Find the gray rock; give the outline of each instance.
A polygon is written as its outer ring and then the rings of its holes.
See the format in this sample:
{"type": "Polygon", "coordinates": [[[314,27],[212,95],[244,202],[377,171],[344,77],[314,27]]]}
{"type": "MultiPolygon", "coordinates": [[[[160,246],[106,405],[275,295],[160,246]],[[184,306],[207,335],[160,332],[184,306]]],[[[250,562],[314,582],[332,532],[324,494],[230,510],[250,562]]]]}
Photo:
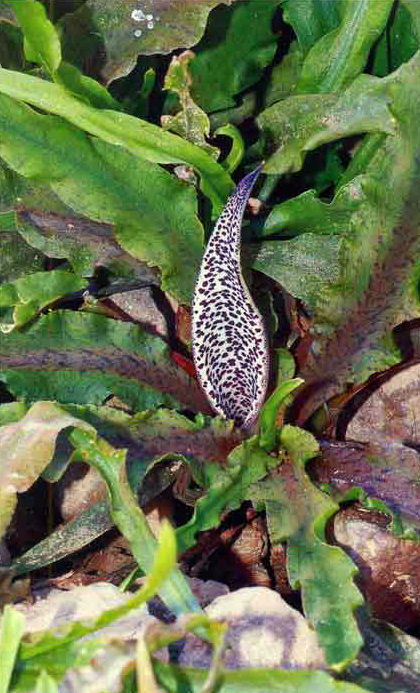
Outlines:
{"type": "MultiPolygon", "coordinates": [[[[314,632],[300,613],[288,605],[277,592],[264,587],[248,587],[217,598],[206,608],[206,613],[212,618],[227,622],[229,627],[226,639],[227,646],[224,656],[224,665],[232,668],[247,667],[279,667],[289,669],[325,668],[325,661],[314,632]]],[[[194,636],[187,636],[183,648],[178,656],[179,663],[194,666],[208,667],[211,660],[211,648],[194,636]]]]}

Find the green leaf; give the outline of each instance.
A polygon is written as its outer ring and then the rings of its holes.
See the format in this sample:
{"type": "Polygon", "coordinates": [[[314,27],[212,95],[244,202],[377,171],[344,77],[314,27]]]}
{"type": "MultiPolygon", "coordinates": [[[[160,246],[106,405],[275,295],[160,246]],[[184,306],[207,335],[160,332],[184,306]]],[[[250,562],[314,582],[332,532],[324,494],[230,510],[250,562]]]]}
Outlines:
{"type": "Polygon", "coordinates": [[[0,160],[0,245],[1,249],[0,260],[0,282],[9,282],[26,273],[31,273],[43,269],[44,256],[39,252],[35,251],[18,235],[15,215],[13,208],[16,198],[22,194],[21,186],[14,173],[0,160]]]}
{"type": "Polygon", "coordinates": [[[266,108],[273,104],[286,98],[292,95],[296,88],[301,70],[303,61],[303,54],[298,42],[294,41],[291,45],[288,52],[283,58],[280,64],[274,66],[271,72],[264,98],[264,104],[266,108]]]}
{"type": "Polygon", "coordinates": [[[176,115],[161,116],[163,130],[170,130],[199,146],[214,158],[218,158],[219,150],[207,143],[206,139],[210,133],[210,122],[206,113],[195,103],[190,94],[191,80],[189,72],[189,62],[196,57],[192,51],[184,51],[181,55],[173,57],[166,73],[164,84],[164,89],[178,95],[181,109],[176,115]]]}
{"type": "MultiPolygon", "coordinates": [[[[365,169],[363,173],[346,184],[348,197],[361,200],[349,218],[343,234],[332,236],[342,244],[336,288],[322,288],[317,308],[336,329],[318,340],[317,351],[301,373],[309,390],[299,413],[299,421],[303,421],[315,411],[318,406],[343,390],[348,384],[362,382],[372,373],[394,364],[401,358],[399,351],[392,343],[391,330],[395,325],[420,316],[418,285],[418,259],[420,250],[419,211],[417,188],[420,143],[416,115],[420,102],[419,78],[420,72],[420,51],[411,60],[382,81],[389,86],[392,97],[391,109],[397,126],[395,135],[371,142],[370,138],[358,150],[351,165],[353,170],[365,169]]],[[[302,241],[309,233],[298,237],[302,241]]]]}
{"type": "Polygon", "coordinates": [[[0,426],[20,420],[26,414],[28,407],[22,402],[8,402],[0,405],[0,426]]]}
{"type": "Polygon", "coordinates": [[[276,422],[280,406],[290,394],[304,382],[301,378],[296,378],[291,380],[287,380],[279,384],[267,400],[262,408],[260,416],[260,430],[259,443],[262,448],[268,452],[272,451],[276,444],[278,429],[276,422]]]}
{"type": "Polygon", "coordinates": [[[280,233],[285,236],[293,236],[303,233],[308,233],[326,235],[341,234],[347,227],[355,211],[359,209],[361,202],[361,192],[356,186],[356,181],[352,181],[351,186],[342,187],[330,203],[322,201],[316,194],[314,190],[308,190],[298,196],[273,207],[264,224],[264,234],[276,234],[280,233]]]}
{"type": "MultiPolygon", "coordinates": [[[[266,222],[265,229],[271,233],[282,232],[285,236],[299,234],[296,238],[282,242],[263,243],[254,263],[254,267],[274,277],[294,296],[302,299],[313,313],[318,332],[329,332],[344,321],[350,310],[355,307],[369,287],[370,280],[377,258],[379,233],[392,252],[393,237],[397,240],[398,229],[392,232],[392,225],[397,223],[405,193],[401,189],[401,195],[388,196],[383,180],[386,171],[394,190],[398,184],[393,177],[395,170],[394,161],[399,161],[398,145],[394,147],[391,140],[385,149],[376,150],[375,158],[365,175],[354,178],[340,189],[331,203],[324,202],[310,191],[274,207],[266,222]],[[383,211],[387,208],[385,235],[383,224],[383,211]],[[378,195],[382,197],[382,203],[378,206],[378,195]]],[[[381,365],[379,360],[371,373],[386,364],[391,365],[399,359],[399,354],[393,349],[384,348],[388,355],[381,365]]],[[[405,283],[397,293],[401,300],[407,288],[405,283]]],[[[365,348],[364,361],[369,356],[365,348]]],[[[371,374],[363,367],[366,377],[371,374]]],[[[400,185],[405,186],[405,181],[401,178],[400,185]]],[[[411,252],[406,260],[411,262],[411,252]]]]}
{"type": "Polygon", "coordinates": [[[258,116],[257,121],[266,139],[268,150],[273,152],[265,164],[264,172],[281,174],[301,170],[307,152],[328,142],[364,132],[383,132],[395,135],[395,121],[389,109],[389,105],[391,101],[390,80],[382,80],[362,74],[343,93],[329,94],[313,94],[292,96],[271,106],[258,116]]]}
{"type": "Polygon", "coordinates": [[[207,113],[236,105],[234,96],[258,81],[261,77],[264,69],[274,58],[277,40],[272,28],[272,22],[280,0],[249,0],[238,4],[230,8],[219,7],[211,16],[203,39],[195,49],[196,58],[191,65],[191,74],[193,81],[192,97],[207,113]]]}
{"type": "Polygon", "coordinates": [[[283,4],[283,19],[292,26],[298,39],[300,47],[304,54],[307,54],[310,49],[322,36],[336,29],[340,22],[340,4],[335,0],[286,0],[283,4]]]}
{"type": "MultiPolygon", "coordinates": [[[[9,226],[9,230],[4,230],[0,228],[0,243],[2,251],[0,258],[0,280],[3,282],[9,282],[15,280],[22,274],[31,274],[43,269],[44,257],[41,252],[35,250],[28,245],[19,234],[9,226]]],[[[14,219],[14,213],[11,213],[14,219]]]]}
{"type": "MultiPolygon", "coordinates": [[[[162,409],[140,412],[132,416],[109,407],[85,407],[66,405],[65,410],[93,425],[98,432],[112,444],[119,445],[124,441],[124,446],[127,450],[127,472],[131,487],[136,490],[144,472],[144,466],[173,455],[175,459],[192,458],[198,466],[217,462],[219,467],[225,465],[229,452],[240,442],[241,437],[233,427],[232,423],[218,419],[208,419],[198,415],[194,421],[173,410],[162,409]]],[[[140,489],[141,502],[148,502],[153,496],[148,495],[149,491],[153,493],[153,483],[149,477],[147,489],[140,489]]]]}
{"type": "Polygon", "coordinates": [[[89,104],[98,108],[120,109],[118,102],[112,97],[104,86],[87,76],[83,75],[77,67],[62,61],[61,56],[61,48],[59,36],[54,26],[48,18],[44,6],[35,0],[6,0],[13,9],[24,34],[25,40],[25,52],[27,60],[40,64],[50,74],[54,81],[62,84],[68,91],[89,104]]]}
{"type": "MultiPolygon", "coordinates": [[[[52,191],[45,185],[42,197],[38,203],[29,192],[20,198],[24,208],[14,213],[16,227],[20,235],[16,234],[18,243],[31,246],[51,258],[67,258],[76,274],[92,277],[98,267],[108,269],[111,274],[123,278],[135,279],[146,284],[159,285],[159,274],[157,268],[152,268],[130,255],[120,247],[113,236],[113,227],[108,224],[94,222],[85,218],[72,215],[70,209],[65,216],[66,209],[63,204],[63,215],[50,208],[55,206],[52,191]]],[[[19,200],[14,203],[19,206],[19,200]]]]}
{"type": "Polygon", "coordinates": [[[367,61],[371,48],[378,39],[385,27],[389,15],[394,4],[394,0],[384,0],[380,3],[375,0],[343,0],[340,5],[341,23],[338,28],[320,38],[307,55],[302,70],[297,89],[299,93],[330,92],[337,91],[349,85],[362,71],[367,61]]]}
{"type": "Polygon", "coordinates": [[[420,7],[416,0],[401,0],[401,5],[410,13],[416,34],[418,39],[420,39],[420,7]]]}
{"type": "Polygon", "coordinates": [[[21,29],[7,22],[0,21],[0,65],[8,69],[17,70],[23,70],[25,62],[23,47],[23,39],[21,29]]]}
{"type": "Polygon", "coordinates": [[[189,522],[177,529],[177,541],[180,554],[195,543],[195,536],[197,532],[206,530],[218,525],[221,513],[238,508],[243,501],[249,498],[249,489],[250,485],[265,476],[273,460],[259,447],[257,437],[253,437],[235,448],[230,454],[225,465],[207,463],[199,468],[190,461],[193,473],[199,483],[205,487],[206,493],[196,503],[193,515],[189,522]],[[201,478],[196,477],[198,472],[201,478]]]}
{"type": "Polygon", "coordinates": [[[0,92],[14,98],[31,104],[45,111],[61,116],[80,128],[112,144],[116,144],[151,162],[164,164],[173,163],[185,163],[195,167],[200,174],[203,192],[209,196],[215,207],[216,213],[223,207],[226,197],[233,188],[233,183],[226,171],[199,147],[152,124],[129,115],[111,110],[101,110],[95,109],[73,97],[60,85],[47,82],[32,76],[11,71],[0,68],[0,92]]]}
{"type": "Polygon", "coordinates": [[[146,409],[152,409],[157,406],[180,407],[179,401],[172,397],[132,378],[122,377],[115,373],[99,372],[82,372],[74,370],[38,371],[26,369],[17,370],[1,370],[0,375],[0,380],[5,383],[9,392],[19,399],[29,403],[41,400],[54,400],[64,403],[102,405],[113,395],[123,402],[134,412],[146,409]]]}
{"type": "Polygon", "coordinates": [[[314,486],[305,472],[305,464],[318,453],[318,443],[308,432],[286,424],[281,431],[280,439],[290,459],[284,463],[279,474],[273,475],[252,488],[252,499],[265,503],[270,539],[273,545],[288,540],[287,566],[290,583],[295,589],[300,585],[304,613],[314,628],[328,664],[339,670],[355,658],[362,644],[362,640],[356,624],[354,609],[362,603],[362,596],[352,581],[357,570],[350,558],[339,548],[325,543],[325,526],[328,519],[338,509],[338,505],[314,486]]]}
{"type": "Polygon", "coordinates": [[[49,272],[42,272],[26,275],[8,284],[0,284],[0,307],[10,306],[14,308],[13,313],[13,324],[0,324],[0,329],[4,332],[9,332],[16,327],[20,327],[37,315],[41,310],[61,297],[83,289],[86,285],[86,281],[65,270],[54,270],[49,272]]]}
{"type": "MultiPolygon", "coordinates": [[[[351,173],[345,173],[331,204],[315,198],[311,190],[277,207],[268,221],[269,230],[283,230],[289,235],[300,233],[298,237],[288,241],[263,243],[257,254],[253,247],[254,267],[272,276],[294,295],[305,301],[313,313],[317,334],[324,333],[317,341],[317,351],[301,374],[308,386],[319,391],[302,413],[303,418],[350,382],[363,382],[371,373],[395,364],[401,356],[391,341],[390,332],[395,325],[420,314],[417,288],[417,263],[420,241],[417,190],[419,135],[414,122],[420,98],[419,88],[420,52],[412,60],[378,83],[380,89],[386,88],[392,100],[389,106],[395,123],[395,136],[373,136],[363,142],[350,165],[351,173]],[[329,385],[314,388],[314,383],[321,383],[329,373],[329,385]]],[[[361,83],[358,77],[351,88],[361,83]]]]}
{"type": "Polygon", "coordinates": [[[11,606],[6,604],[1,618],[0,637],[0,693],[7,693],[9,689],[9,685],[12,675],[20,644],[24,629],[25,620],[24,616],[11,606]]]}
{"type": "Polygon", "coordinates": [[[109,513],[108,502],[105,500],[91,506],[69,522],[55,531],[30,549],[13,562],[13,570],[15,575],[23,575],[38,569],[52,564],[86,547],[95,539],[101,536],[114,525],[109,513]]]}
{"type": "MultiPolygon", "coordinates": [[[[355,684],[344,681],[338,681],[325,672],[321,671],[288,671],[276,669],[254,669],[244,668],[237,670],[230,670],[224,669],[220,674],[218,680],[218,693],[367,693],[367,689],[361,688],[355,684]]],[[[182,690],[188,690],[188,693],[200,693],[208,674],[207,670],[190,667],[179,667],[173,664],[167,664],[155,659],[154,670],[159,684],[171,693],[177,693],[182,690]]]]}
{"type": "Polygon", "coordinates": [[[410,2],[406,3],[403,1],[394,6],[396,10],[391,13],[386,31],[382,35],[374,50],[373,62],[371,72],[380,77],[386,76],[390,72],[398,68],[403,63],[408,61],[419,47],[419,34],[415,19],[411,12],[419,4],[410,2]]]}
{"type": "Polygon", "coordinates": [[[233,124],[229,123],[227,125],[221,126],[214,132],[214,136],[218,136],[223,135],[231,138],[232,142],[231,148],[225,159],[221,162],[224,168],[231,174],[238,167],[242,160],[245,153],[245,143],[239,130],[233,124]]]}
{"type": "Polygon", "coordinates": [[[177,298],[187,304],[190,300],[202,250],[202,227],[196,215],[196,201],[194,191],[158,166],[138,158],[122,148],[113,146],[97,139],[91,139],[61,119],[36,113],[26,106],[7,97],[0,96],[0,155],[19,173],[34,180],[48,180],[54,192],[71,208],[93,219],[115,223],[117,239],[124,249],[136,257],[161,268],[163,286],[177,298]],[[172,199],[171,207],[161,204],[161,199],[172,199]],[[168,237],[172,238],[172,243],[168,244],[168,237]]]}
{"type": "Polygon", "coordinates": [[[79,313],[71,311],[56,311],[40,317],[36,322],[6,336],[0,336],[0,367],[3,372],[15,369],[35,372],[27,380],[23,376],[5,376],[20,395],[29,401],[44,394],[56,395],[67,399],[64,391],[70,376],[62,376],[62,371],[78,372],[71,392],[81,400],[98,401],[108,388],[115,394],[121,395],[128,404],[138,406],[148,402],[153,405],[180,401],[193,410],[207,409],[206,401],[196,383],[190,379],[183,370],[174,365],[170,357],[170,348],[158,337],[144,332],[139,326],[110,319],[97,314],[79,313]],[[40,370],[44,373],[36,383],[36,375],[40,370]],[[84,382],[82,372],[87,372],[89,376],[84,382]],[[153,391],[167,393],[162,396],[153,391]],[[149,386],[143,392],[143,385],[149,386]],[[91,373],[95,373],[96,382],[91,373]]]}
{"type": "Polygon", "coordinates": [[[57,436],[63,429],[77,425],[89,430],[90,426],[61,411],[55,404],[47,402],[35,403],[22,419],[16,422],[3,425],[0,430],[0,537],[4,534],[16,506],[16,494],[25,491],[30,487],[53,458],[57,436]]]}
{"type": "Polygon", "coordinates": [[[52,75],[56,72],[61,62],[61,49],[58,36],[54,27],[47,17],[45,9],[41,2],[34,0],[6,0],[15,14],[24,33],[26,45],[25,50],[28,60],[42,64],[52,75]]]}
{"type": "Polygon", "coordinates": [[[336,297],[341,297],[340,286],[343,279],[344,265],[343,261],[345,241],[339,234],[317,234],[308,232],[286,241],[267,241],[258,246],[257,253],[254,245],[244,251],[245,264],[272,277],[282,285],[292,295],[303,300],[310,310],[314,313],[317,326],[321,329],[328,327],[333,313],[335,319],[338,315],[334,305],[328,303],[337,287],[336,297]]]}
{"type": "MultiPolygon", "coordinates": [[[[26,659],[19,658],[15,668],[13,686],[10,693],[25,693],[34,691],[39,676],[43,670],[58,684],[70,670],[77,672],[83,667],[96,669],[96,658],[104,649],[104,639],[97,639],[87,641],[71,641],[61,647],[57,647],[48,651],[37,657],[26,659]]],[[[112,666],[118,663],[118,656],[125,648],[120,644],[114,643],[114,647],[107,650],[107,665],[112,666]]]]}
{"type": "MultiPolygon", "coordinates": [[[[154,563],[156,550],[156,541],[144,515],[139,507],[127,481],[125,465],[125,451],[113,448],[106,442],[79,428],[70,433],[70,439],[75,448],[75,457],[95,467],[106,483],[112,519],[129,543],[133,555],[144,572],[149,573],[154,563]]],[[[159,589],[159,594],[176,616],[191,611],[201,613],[199,605],[179,568],[173,568],[169,578],[159,589]]],[[[151,580],[151,587],[146,583],[144,590],[148,600],[154,593],[158,578],[154,575],[151,580]]],[[[161,577],[166,558],[159,557],[158,566],[159,580],[161,577]]],[[[174,553],[172,543],[168,552],[171,559],[174,553]]],[[[165,542],[169,540],[165,534],[165,542]]]]}
{"type": "Polygon", "coordinates": [[[96,53],[100,51],[102,57],[101,76],[107,83],[130,73],[136,65],[137,55],[170,54],[174,49],[192,47],[200,40],[210,11],[221,2],[229,4],[234,0],[202,0],[198,3],[194,0],[185,0],[181,3],[176,0],[154,0],[151,6],[129,4],[124,0],[88,0],[75,12],[66,14],[60,22],[64,35],[64,55],[72,62],[77,61],[80,65],[87,57],[95,63],[96,53]],[[138,11],[137,20],[131,15],[134,10],[138,11]],[[90,36],[94,31],[94,37],[90,36]],[[135,34],[140,31],[140,35],[135,34]]]}
{"type": "Polygon", "coordinates": [[[55,81],[65,87],[68,92],[87,104],[99,109],[105,109],[122,110],[119,102],[114,99],[104,86],[95,80],[85,75],[76,67],[64,61],[62,61],[55,75],[55,81]]]}
{"type": "Polygon", "coordinates": [[[45,670],[43,670],[38,677],[34,693],[59,693],[57,684],[53,678],[47,674],[45,670]]]}

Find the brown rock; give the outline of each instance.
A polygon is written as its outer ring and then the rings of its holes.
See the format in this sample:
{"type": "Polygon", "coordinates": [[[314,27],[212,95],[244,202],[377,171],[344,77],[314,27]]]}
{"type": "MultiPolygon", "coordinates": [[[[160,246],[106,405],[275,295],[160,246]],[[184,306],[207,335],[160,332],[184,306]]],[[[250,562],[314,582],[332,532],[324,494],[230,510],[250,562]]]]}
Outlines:
{"type": "Polygon", "coordinates": [[[382,442],[387,441],[420,444],[420,363],[416,363],[400,370],[392,377],[381,384],[366,400],[360,407],[347,426],[346,438],[355,440],[368,442],[374,440],[382,442]]]}
{"type": "Polygon", "coordinates": [[[340,511],[334,518],[334,535],[337,543],[347,551],[359,569],[358,585],[369,603],[375,616],[406,629],[418,625],[420,617],[420,544],[415,541],[400,539],[384,525],[388,520],[380,513],[347,508],[340,511]]]}

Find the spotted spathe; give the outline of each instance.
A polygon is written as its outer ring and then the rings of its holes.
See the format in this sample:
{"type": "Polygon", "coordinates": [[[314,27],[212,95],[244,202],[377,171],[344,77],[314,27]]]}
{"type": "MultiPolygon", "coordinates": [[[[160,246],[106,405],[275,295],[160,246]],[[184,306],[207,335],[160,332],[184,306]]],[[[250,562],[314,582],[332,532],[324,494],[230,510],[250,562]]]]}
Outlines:
{"type": "Polygon", "coordinates": [[[214,228],[203,257],[193,300],[193,352],[196,369],[202,387],[215,411],[223,417],[234,420],[237,425],[245,428],[250,426],[256,419],[266,394],[268,367],[268,350],[264,324],[242,276],[240,258],[242,220],[252,187],[261,169],[261,165],[241,181],[229,199],[214,228]]]}

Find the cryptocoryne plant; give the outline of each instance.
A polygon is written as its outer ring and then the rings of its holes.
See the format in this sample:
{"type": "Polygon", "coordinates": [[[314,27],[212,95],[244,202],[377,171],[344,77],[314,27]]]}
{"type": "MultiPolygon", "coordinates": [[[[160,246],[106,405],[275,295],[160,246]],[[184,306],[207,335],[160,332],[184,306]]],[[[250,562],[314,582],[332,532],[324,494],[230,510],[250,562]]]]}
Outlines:
{"type": "Polygon", "coordinates": [[[251,296],[242,274],[240,259],[242,218],[253,186],[261,170],[262,164],[240,182],[231,196],[216,223],[203,257],[193,299],[193,352],[197,373],[202,387],[215,411],[226,418],[233,419],[238,426],[249,428],[255,420],[265,396],[268,376],[268,350],[264,324],[251,296]]]}

